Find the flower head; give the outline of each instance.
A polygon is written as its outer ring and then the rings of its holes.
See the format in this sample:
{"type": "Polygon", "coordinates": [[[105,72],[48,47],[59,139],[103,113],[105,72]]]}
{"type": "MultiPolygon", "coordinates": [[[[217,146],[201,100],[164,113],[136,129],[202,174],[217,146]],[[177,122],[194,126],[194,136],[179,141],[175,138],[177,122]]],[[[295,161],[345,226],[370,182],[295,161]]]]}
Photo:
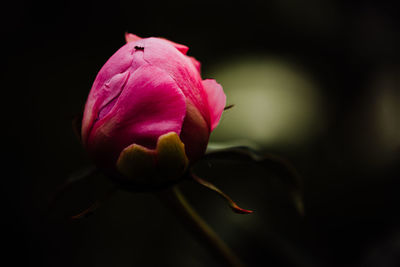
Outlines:
{"type": "Polygon", "coordinates": [[[141,38],[132,34],[126,34],[127,43],[116,52],[102,67],[95,80],[86,103],[82,124],[82,142],[100,168],[108,169],[118,169],[123,175],[137,178],[138,174],[146,180],[146,169],[149,173],[156,172],[150,177],[159,177],[165,175],[174,176],[184,171],[189,162],[194,162],[204,154],[211,131],[217,126],[226,103],[226,98],[222,88],[215,80],[202,80],[200,74],[200,63],[193,58],[186,55],[188,47],[160,38],[141,38]],[[170,167],[175,164],[179,166],[179,170],[170,167]],[[167,150],[169,155],[164,154],[167,150]]]}

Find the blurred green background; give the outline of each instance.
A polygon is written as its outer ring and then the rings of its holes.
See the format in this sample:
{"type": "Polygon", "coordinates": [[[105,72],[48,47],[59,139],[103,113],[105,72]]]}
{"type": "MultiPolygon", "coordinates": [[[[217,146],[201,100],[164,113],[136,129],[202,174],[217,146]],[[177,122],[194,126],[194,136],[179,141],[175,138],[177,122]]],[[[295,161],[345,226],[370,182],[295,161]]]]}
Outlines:
{"type": "Polygon", "coordinates": [[[190,47],[189,54],[201,61],[203,78],[214,78],[224,86],[228,103],[236,106],[224,113],[220,125],[211,136],[212,143],[243,143],[286,158],[296,167],[304,181],[305,217],[297,215],[279,173],[263,170],[251,165],[224,161],[199,163],[197,170],[199,174],[218,185],[244,208],[254,209],[256,213],[246,216],[235,215],[217,195],[189,182],[182,183],[181,188],[198,211],[249,266],[400,266],[400,176],[400,111],[399,12],[394,1],[284,0],[235,2],[202,0],[198,1],[58,1],[49,2],[8,1],[2,9],[1,24],[4,61],[1,108],[3,141],[2,210],[2,237],[4,261],[11,260],[11,266],[182,266],[218,266],[208,253],[152,195],[120,192],[103,204],[92,216],[77,222],[68,221],[68,216],[78,212],[102,195],[110,184],[103,176],[95,176],[65,194],[55,211],[48,212],[48,198],[69,175],[91,163],[71,130],[71,119],[81,111],[96,74],[108,58],[123,44],[125,30],[143,37],[161,36],[190,47]]]}

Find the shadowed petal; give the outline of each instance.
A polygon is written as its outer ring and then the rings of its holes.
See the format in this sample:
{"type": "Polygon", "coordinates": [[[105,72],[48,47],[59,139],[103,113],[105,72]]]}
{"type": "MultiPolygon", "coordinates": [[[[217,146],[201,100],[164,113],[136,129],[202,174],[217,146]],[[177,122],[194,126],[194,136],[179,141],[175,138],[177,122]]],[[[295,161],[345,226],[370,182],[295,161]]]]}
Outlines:
{"type": "Polygon", "coordinates": [[[187,107],[186,116],[183,123],[181,135],[181,138],[185,145],[186,154],[192,163],[199,159],[204,153],[206,149],[209,138],[209,127],[207,123],[204,119],[201,114],[191,103],[187,103],[187,107]]]}

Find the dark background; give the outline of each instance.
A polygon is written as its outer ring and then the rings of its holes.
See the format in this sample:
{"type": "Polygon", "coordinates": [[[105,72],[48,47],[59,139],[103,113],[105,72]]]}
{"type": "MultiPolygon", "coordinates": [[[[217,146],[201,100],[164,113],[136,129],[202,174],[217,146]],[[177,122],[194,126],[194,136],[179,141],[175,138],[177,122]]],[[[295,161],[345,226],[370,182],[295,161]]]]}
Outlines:
{"type": "Polygon", "coordinates": [[[3,55],[6,67],[2,81],[2,147],[3,161],[1,216],[3,262],[10,260],[9,266],[179,266],[218,266],[204,248],[194,240],[154,195],[120,192],[108,200],[91,217],[72,223],[67,217],[85,208],[106,190],[108,183],[101,175],[81,184],[64,196],[53,211],[48,212],[48,199],[69,174],[88,165],[90,161],[71,130],[71,118],[82,110],[87,95],[97,72],[105,61],[124,43],[123,34],[128,31],[143,37],[160,36],[190,46],[190,53],[202,62],[203,71],[212,75],[211,68],[237,55],[266,53],[292,59],[309,71],[318,83],[328,109],[324,130],[303,144],[281,145],[268,144],[262,149],[284,156],[297,168],[304,180],[305,217],[297,216],[284,187],[279,181],[279,174],[266,172],[249,165],[217,162],[212,169],[205,164],[199,166],[199,172],[217,184],[246,208],[255,209],[254,215],[242,216],[232,214],[224,202],[212,193],[189,182],[183,184],[182,189],[199,212],[249,266],[400,266],[399,172],[400,152],[399,108],[395,103],[383,113],[389,124],[389,129],[379,127],[374,121],[374,96],[385,89],[388,98],[400,105],[399,24],[399,9],[389,1],[213,1],[98,1],[8,2],[1,12],[3,55]],[[386,149],[380,147],[383,139],[386,149]]]}

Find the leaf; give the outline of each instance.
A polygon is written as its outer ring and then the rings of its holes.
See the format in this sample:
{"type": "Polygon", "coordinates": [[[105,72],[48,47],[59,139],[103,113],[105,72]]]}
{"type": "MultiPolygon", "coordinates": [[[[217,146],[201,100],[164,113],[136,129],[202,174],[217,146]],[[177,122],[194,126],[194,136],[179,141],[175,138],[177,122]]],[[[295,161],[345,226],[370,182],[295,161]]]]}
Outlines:
{"type": "Polygon", "coordinates": [[[276,172],[288,188],[296,208],[300,215],[304,215],[303,194],[302,180],[294,167],[286,160],[276,155],[264,153],[262,154],[255,150],[246,146],[235,146],[237,147],[232,147],[220,149],[215,149],[209,150],[203,158],[205,160],[229,160],[253,163],[258,165],[267,170],[271,170],[276,172]]]}

